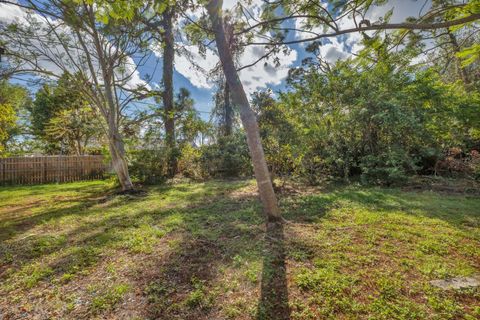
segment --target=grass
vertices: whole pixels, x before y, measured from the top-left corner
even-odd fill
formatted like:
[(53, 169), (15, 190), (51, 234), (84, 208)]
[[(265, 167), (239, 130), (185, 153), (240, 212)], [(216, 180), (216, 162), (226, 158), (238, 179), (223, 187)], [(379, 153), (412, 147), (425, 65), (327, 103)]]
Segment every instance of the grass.
[(480, 290), (443, 291), (430, 285), (429, 280), (478, 274), (480, 267), (480, 197), (471, 195), (348, 186), (330, 187), (324, 190), (298, 187), (292, 192), (283, 192), (280, 196), (282, 210), (289, 223), (282, 225), (265, 225), (252, 181), (217, 181), (149, 187), (145, 196), (114, 195), (112, 184), (102, 181), (0, 188), (0, 315), (6, 318), (31, 317), (73, 319), (89, 318), (132, 319), (474, 319), (480, 318)]

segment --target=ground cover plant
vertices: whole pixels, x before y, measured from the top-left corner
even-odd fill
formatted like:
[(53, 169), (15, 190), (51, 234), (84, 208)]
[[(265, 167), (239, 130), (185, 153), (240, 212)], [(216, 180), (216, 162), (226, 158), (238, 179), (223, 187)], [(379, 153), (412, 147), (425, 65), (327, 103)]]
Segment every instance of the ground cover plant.
[(286, 185), (280, 193), (280, 206), (287, 222), (265, 224), (254, 182), (249, 180), (198, 182), (184, 182), (147, 188), (137, 195), (118, 195), (110, 181), (99, 181), (0, 188), (0, 313), (4, 319), (90, 318), (95, 319), (330, 319), (477, 319), (480, 315), (480, 293), (479, 289), (441, 290), (430, 285), (429, 280), (475, 275), (480, 269), (480, 198), (466, 189), (445, 188), (441, 189), (361, 187), (356, 185), (333, 185), (323, 188)]

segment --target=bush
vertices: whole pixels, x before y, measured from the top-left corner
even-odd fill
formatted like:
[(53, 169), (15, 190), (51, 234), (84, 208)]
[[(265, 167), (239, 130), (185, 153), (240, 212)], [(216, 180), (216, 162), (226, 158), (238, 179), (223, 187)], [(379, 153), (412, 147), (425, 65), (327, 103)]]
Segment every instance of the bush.
[(470, 153), (470, 158), (471, 158), (470, 162), (472, 167), (474, 177), (476, 180), (480, 180), (480, 152), (476, 150), (472, 150)]
[(131, 153), (131, 159), (129, 167), (130, 173), (133, 179), (140, 182), (148, 184), (154, 184), (163, 182), (166, 180), (167, 168), (167, 160), (169, 155), (166, 153), (164, 148), (154, 150), (136, 150)]
[(181, 148), (180, 157), (178, 163), (178, 168), (180, 173), (185, 177), (196, 180), (201, 180), (205, 178), (205, 174), (202, 167), (201, 163), (202, 149), (200, 148), (196, 148), (188, 144)]
[(245, 135), (241, 133), (238, 133), (231, 136), (223, 137), (219, 138), (216, 144), (214, 144), (202, 147), (201, 155), (200, 159), (201, 163), (202, 171), (206, 177), (238, 177), (252, 175), (252, 170), (251, 163)]
[(384, 153), (379, 156), (369, 155), (363, 157), (360, 164), (361, 170), (361, 181), (368, 184), (376, 184), (389, 186), (395, 184), (406, 182), (408, 175), (406, 168), (412, 167), (412, 164), (405, 159), (409, 159), (408, 155), (400, 152), (387, 152), (389, 153)]

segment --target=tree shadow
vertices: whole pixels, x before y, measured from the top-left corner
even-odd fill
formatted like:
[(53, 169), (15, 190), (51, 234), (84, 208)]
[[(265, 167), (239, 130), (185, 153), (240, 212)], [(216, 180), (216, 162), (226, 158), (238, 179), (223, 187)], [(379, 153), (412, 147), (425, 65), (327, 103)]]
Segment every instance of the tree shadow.
[[(63, 217), (84, 213), (88, 215), (92, 214), (91, 209), (96, 206), (103, 203), (108, 203), (103, 209), (121, 206), (128, 202), (140, 201), (142, 197), (123, 197), (123, 200), (113, 203), (110, 201), (116, 197), (110, 190), (101, 192), (95, 191), (85, 191), (86, 195), (79, 197), (74, 197), (63, 199), (59, 199), (55, 200), (56, 205), (61, 204), (61, 207), (53, 209), (47, 206), (39, 212), (33, 215), (27, 215), (15, 218), (8, 219), (8, 221), (0, 220), (0, 244), (12, 238), (19, 233), (24, 233), (34, 228), (38, 225), (47, 223), (53, 219), (57, 220)], [(23, 206), (19, 209), (15, 209), (14, 212), (29, 209), (29, 206)]]
[[(263, 232), (261, 226), (262, 218), (259, 213), (256, 196), (235, 199), (228, 195), (245, 184), (239, 183), (234, 186), (207, 185), (202, 188), (169, 187), (148, 189), (163, 196), (174, 195), (177, 203), (157, 207), (137, 206), (138, 210), (124, 213), (122, 205), (143, 199), (122, 196), (104, 198), (104, 194), (72, 198), (70, 204), (67, 200), (62, 208), (45, 207), (33, 217), (17, 220), (10, 225), (12, 233), (4, 233), (5, 239), (0, 239), (0, 259), (3, 252), (12, 258), (3, 265), (14, 273), (3, 274), (0, 267), (0, 281), (9, 278), (31, 263), (38, 260), (51, 271), (31, 287), (41, 286), (43, 282), (60, 281), (61, 285), (68, 287), (71, 280), (62, 280), (64, 274), (75, 277), (73, 281), (82, 281), (85, 271), (97, 272), (96, 265), (102, 261), (102, 254), (110, 250), (139, 259), (146, 263), (135, 265), (139, 275), (129, 279), (146, 295), (150, 303), (141, 308), (142, 312), (156, 319), (197, 319), (202, 316), (208, 318), (216, 309), (217, 305), (210, 300), (214, 297), (208, 292), (216, 283), (216, 278), (221, 275), (220, 268), (233, 265), (235, 256), (245, 256), (252, 252), (260, 253)], [(53, 223), (65, 216), (78, 214), (99, 217), (64, 230), (49, 230), (44, 234), (36, 234), (20, 237), (21, 233), (26, 233), (37, 225), (49, 222)], [(151, 253), (139, 252), (125, 245), (151, 240), (156, 242)], [(91, 315), (87, 305), (69, 316)], [(144, 225), (149, 224), (147, 229), (162, 232), (162, 236), (142, 232)], [(108, 215), (100, 216), (102, 211), (108, 211)], [(155, 256), (164, 251), (168, 254)], [(20, 236), (12, 239), (13, 233)]]
[(247, 197), (240, 199), (219, 199), (203, 205), (176, 210), (186, 217), (181, 227), (181, 237), (174, 249), (165, 256), (158, 257), (149, 272), (144, 273), (138, 285), (145, 288), (144, 292), (149, 303), (145, 311), (149, 319), (217, 319), (216, 314), (222, 307), (222, 303), (218, 301), (218, 280), (224, 276), (223, 270), (234, 265), (236, 258), (252, 255), (260, 255), (263, 231), (261, 227), (262, 216), (258, 214), (245, 217), (241, 213), (254, 207), (254, 213), (259, 212), (256, 197)]
[(290, 319), (290, 310), (288, 296), (288, 289), (286, 273), (286, 265), (285, 260), (286, 258), (284, 232), (284, 227), (283, 223), (267, 223), (265, 237), (265, 254), (263, 262), (263, 267), (261, 285), (261, 294), (257, 311), (257, 319), (266, 320), (286, 320)]
[(347, 200), (365, 207), (385, 213), (403, 212), (411, 216), (422, 217), (441, 220), (460, 230), (472, 230), (480, 225), (480, 211), (477, 204), (479, 197), (465, 194), (450, 194), (446, 195), (435, 191), (422, 191), (418, 192), (404, 191), (395, 188), (389, 189), (379, 189), (374, 187), (359, 189), (351, 189), (347, 188), (339, 188), (332, 193), (332, 197), (335, 201), (342, 200)]

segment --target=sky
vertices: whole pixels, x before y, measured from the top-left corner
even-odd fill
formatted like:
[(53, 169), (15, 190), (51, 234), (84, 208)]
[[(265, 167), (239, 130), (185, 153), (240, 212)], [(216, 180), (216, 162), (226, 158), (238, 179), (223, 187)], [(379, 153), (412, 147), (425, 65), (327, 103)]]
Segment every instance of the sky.
[[(305, 44), (290, 45), (289, 53), (279, 53), (280, 66), (274, 66), (270, 63), (261, 63), (241, 71), (240, 76), (246, 92), (250, 94), (257, 90), (271, 89), (275, 92), (284, 88), (289, 69), (300, 65), (302, 60), (309, 55), (304, 51)], [(183, 87), (190, 91), (195, 102), (195, 108), (202, 113), (203, 117), (208, 119), (208, 113), (213, 105), (214, 84), (208, 75), (200, 71), (183, 55), (176, 55), (174, 65), (174, 86), (176, 91)], [(393, 15), (390, 22), (401, 22), (412, 16), (417, 17), (430, 8), (430, 0), (389, 0), (385, 5), (374, 7), (368, 12), (366, 18), (373, 22), (384, 16), (393, 7)], [(322, 55), (328, 62), (333, 62), (339, 59), (344, 59), (361, 49), (360, 40), (361, 34), (349, 34), (338, 37), (326, 39), (320, 49)], [(132, 83), (140, 83), (149, 75), (153, 76), (148, 85), (155, 88), (161, 81), (161, 50), (157, 49), (152, 45), (154, 55), (144, 64), (140, 67), (132, 79)], [(205, 58), (200, 55), (197, 48), (187, 44), (186, 48), (195, 59), (196, 63), (204, 70), (210, 70), (218, 64), (218, 58), (214, 50), (207, 50)], [(0, 22), (6, 22), (24, 18), (24, 13), (19, 8), (10, 5), (0, 4)], [(264, 54), (264, 48), (260, 46), (248, 46), (240, 58), (240, 65), (248, 65)], [(259, 14), (262, 0), (252, 0), (250, 8), (255, 14)], [(232, 9), (238, 2), (233, 0), (225, 0), (223, 9)], [(341, 27), (348, 27), (354, 24), (348, 17), (340, 22)], [(306, 37), (298, 32), (289, 34), (288, 40)], [(25, 76), (10, 81), (24, 84)], [(179, 42), (185, 37), (177, 36), (178, 44), (186, 45)], [(302, 21), (298, 21), (295, 26), (300, 27)], [(30, 88), (35, 91), (35, 86)], [(183, 30), (177, 30), (180, 34)], [(153, 69), (156, 72), (152, 75)]]

